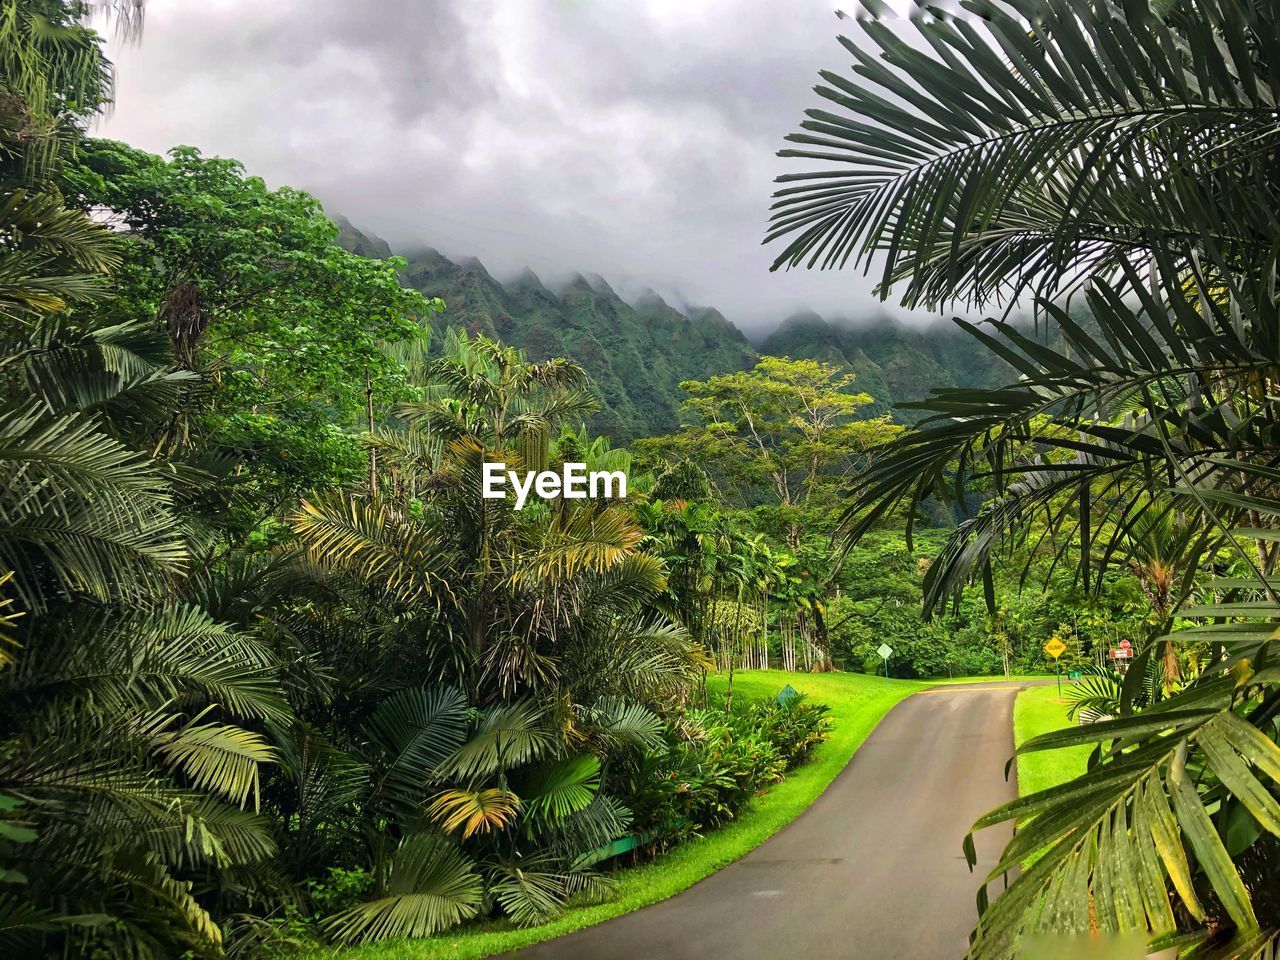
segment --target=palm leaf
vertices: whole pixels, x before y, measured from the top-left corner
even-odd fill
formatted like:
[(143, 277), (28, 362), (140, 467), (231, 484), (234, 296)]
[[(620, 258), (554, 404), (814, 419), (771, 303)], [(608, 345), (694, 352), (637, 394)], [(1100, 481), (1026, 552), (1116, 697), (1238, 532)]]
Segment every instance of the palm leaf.
[[(1145, 5), (1101, 3), (1085, 7), (1065, 1), (997, 0), (972, 4), (976, 17), (912, 17), (910, 41), (888, 26), (868, 0), (859, 40), (840, 39), (854, 63), (854, 78), (825, 70), (816, 91), (831, 107), (812, 110), (781, 156), (817, 162), (812, 170), (781, 176), (769, 239), (792, 236), (774, 266), (864, 267), (881, 262), (881, 290), (902, 281), (907, 304), (940, 305), (957, 296), (981, 304), (1029, 288), (1047, 296), (1090, 275), (1118, 275), (1152, 243), (1190, 255), (1183, 238), (1199, 234), (1216, 250), (1264, 249), (1269, 227), (1253, 204), (1273, 199), (1274, 184), (1256, 175), (1280, 137), (1270, 115), (1275, 96), (1268, 61), (1276, 11), (1271, 4), (1250, 4), (1248, 16), (1225, 0), (1180, 6), (1177, 16), (1162, 22)], [(1203, 69), (1226, 59), (1230, 65), (1218, 72)], [(1203, 187), (1219, 191), (1205, 204)]]
[(400, 692), (381, 703), (364, 727), (364, 733), (379, 750), (380, 760), (374, 777), (373, 794), (375, 799), (384, 796), (399, 809), (409, 811), (419, 808), (431, 784), (438, 781), (454, 754), (466, 737), (468, 706), (465, 696), (454, 687), (438, 687), (429, 689), (408, 689)]
[(442, 773), (465, 780), (486, 776), (535, 760), (553, 746), (554, 739), (550, 731), (542, 727), (543, 711), (530, 701), (496, 704), (486, 709), (474, 733), (442, 763)]
[(343, 943), (379, 940), (397, 937), (428, 937), (477, 915), (483, 900), (483, 883), (473, 864), (462, 852), (439, 836), (415, 832), (402, 840), (392, 859), (387, 896), (350, 908), (327, 919), (323, 924), (332, 937)]
[(554, 857), (537, 856), (515, 860), (502, 860), (490, 866), (490, 892), (506, 914), (519, 926), (528, 926), (544, 922), (559, 915), (566, 900), (577, 892), (599, 899), (611, 888), (609, 882), (599, 875), (585, 871), (567, 871)]
[(449, 591), (447, 582), (441, 575), (448, 560), (441, 537), (428, 526), (417, 524), (393, 510), (389, 504), (365, 501), (350, 495), (332, 495), (303, 503), (290, 517), (291, 525), (313, 558), (319, 563), (350, 574), (386, 593), (398, 604), (408, 605)]
[(204, 724), (188, 724), (174, 732), (155, 731), (150, 734), (157, 752), (173, 769), (181, 771), (195, 788), (216, 793), (241, 807), (245, 806), (252, 795), (254, 810), (258, 809), (260, 802), (260, 766), (276, 761), (276, 753), (261, 734), (228, 725), (208, 723)]
[(601, 771), (599, 759), (593, 755), (587, 754), (536, 767), (522, 774), (520, 791), (524, 800), (525, 818), (532, 826), (543, 827), (557, 824), (590, 806), (600, 787)]
[(514, 822), (521, 808), (521, 799), (515, 794), (500, 787), (476, 790), (453, 789), (442, 791), (426, 809), (427, 816), (436, 821), (448, 833), (461, 828), (463, 838), (467, 839), (476, 834), (501, 831)]

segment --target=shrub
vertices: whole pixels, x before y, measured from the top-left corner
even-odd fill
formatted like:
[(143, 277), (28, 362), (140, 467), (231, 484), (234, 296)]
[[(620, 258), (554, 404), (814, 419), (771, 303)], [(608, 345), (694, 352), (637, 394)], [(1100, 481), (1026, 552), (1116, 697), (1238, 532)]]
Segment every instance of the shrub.
[(666, 847), (733, 819), (758, 792), (781, 780), (786, 771), (804, 761), (816, 745), (827, 738), (829, 708), (797, 696), (787, 702), (759, 701), (728, 717), (718, 710), (696, 712), (686, 716), (679, 726), (670, 728), (664, 746), (646, 756), (634, 802), (637, 828), (652, 835), (658, 846)]
[(767, 739), (778, 751), (790, 769), (804, 762), (817, 745), (827, 739), (830, 725), (829, 709), (826, 705), (811, 702), (801, 693), (786, 701), (764, 700), (752, 704), (747, 715), (756, 732)]

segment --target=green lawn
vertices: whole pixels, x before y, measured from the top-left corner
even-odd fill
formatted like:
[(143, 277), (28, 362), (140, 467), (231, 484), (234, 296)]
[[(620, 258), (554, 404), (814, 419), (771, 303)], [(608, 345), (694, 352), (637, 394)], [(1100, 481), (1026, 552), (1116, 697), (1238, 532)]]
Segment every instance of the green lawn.
[[(1019, 794), (1024, 795), (1060, 784), (1084, 772), (1090, 746), (1079, 746), (1020, 755), (1017, 762)], [(1014, 728), (1015, 742), (1019, 745), (1037, 735), (1068, 726), (1073, 722), (1066, 718), (1067, 702), (1058, 697), (1056, 685), (1028, 687), (1017, 696), (1014, 709)]]
[[(878, 722), (896, 703), (924, 687), (922, 683), (846, 673), (811, 675), (769, 671), (747, 671), (734, 674), (734, 701), (773, 696), (788, 683), (814, 700), (830, 706), (833, 723), (830, 739), (819, 747), (811, 761), (791, 772), (786, 779), (755, 800), (737, 821), (679, 847), (655, 862), (620, 873), (616, 898), (602, 904), (572, 908), (554, 922), (530, 929), (516, 929), (505, 923), (491, 923), (426, 940), (397, 940), (344, 950), (325, 950), (310, 956), (362, 960), (475, 960), (562, 935), (670, 897), (752, 850), (807, 808), (836, 776)], [(711, 692), (723, 694), (727, 678), (711, 677)]]

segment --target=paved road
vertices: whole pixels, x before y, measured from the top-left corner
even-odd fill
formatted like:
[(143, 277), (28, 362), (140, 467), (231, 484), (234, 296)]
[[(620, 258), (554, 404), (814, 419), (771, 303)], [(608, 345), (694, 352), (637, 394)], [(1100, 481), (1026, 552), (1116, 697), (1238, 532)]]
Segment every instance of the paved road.
[[(1012, 751), (1012, 707), (1018, 685), (1002, 683), (936, 687), (902, 701), (882, 721), (848, 765), (810, 809), (747, 856), (669, 900), (511, 955), (511, 960), (723, 960), (950, 960), (963, 956), (975, 914), (976, 883), (961, 854), (962, 839), (975, 818), (1014, 796), (1014, 784), (1004, 780), (1003, 768)], [(985, 875), (1009, 834), (991, 829), (978, 837), (979, 871)]]

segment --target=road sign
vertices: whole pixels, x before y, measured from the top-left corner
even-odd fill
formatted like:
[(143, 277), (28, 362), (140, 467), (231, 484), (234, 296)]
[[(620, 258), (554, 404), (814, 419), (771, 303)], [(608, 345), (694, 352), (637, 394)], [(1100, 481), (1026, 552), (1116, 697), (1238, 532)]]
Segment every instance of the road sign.
[(1127, 647), (1122, 646), (1119, 648), (1112, 651), (1112, 655), (1113, 659), (1126, 659), (1131, 657), (1132, 655), (1131, 649)]
[(1127, 651), (1131, 649), (1131, 642), (1127, 639), (1122, 639), (1119, 644), (1119, 647)]
[(887, 678), (888, 674), (888, 661), (894, 650), (887, 643), (883, 643), (878, 647), (877, 652), (882, 658), (884, 662), (885, 677)]
[(1059, 659), (1063, 653), (1067, 650), (1067, 646), (1060, 637), (1055, 636), (1045, 643), (1043, 648), (1046, 654), (1055, 660), (1056, 666), (1058, 694), (1061, 696), (1061, 664)]

